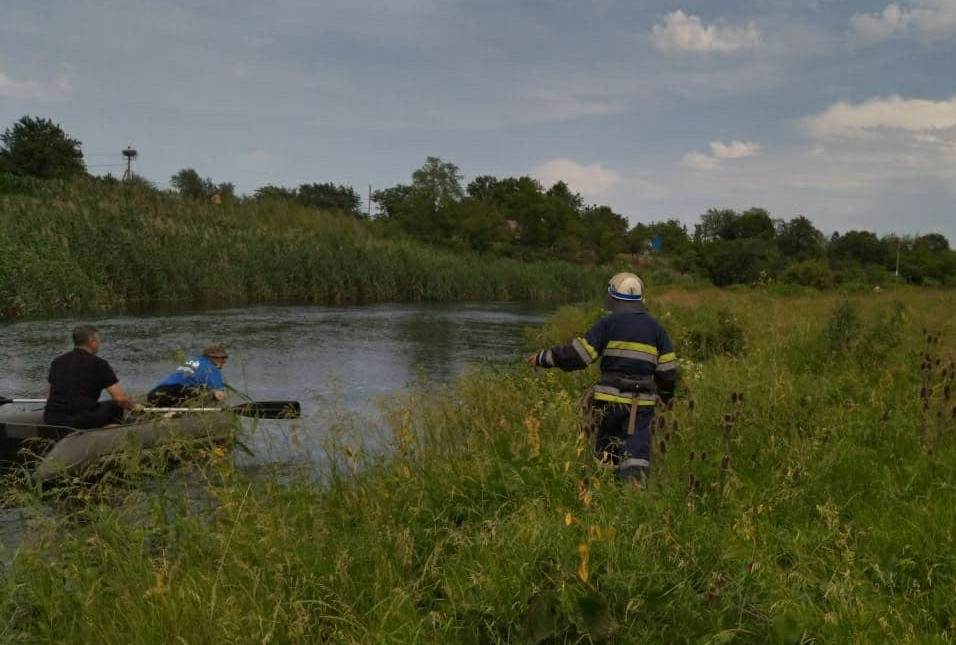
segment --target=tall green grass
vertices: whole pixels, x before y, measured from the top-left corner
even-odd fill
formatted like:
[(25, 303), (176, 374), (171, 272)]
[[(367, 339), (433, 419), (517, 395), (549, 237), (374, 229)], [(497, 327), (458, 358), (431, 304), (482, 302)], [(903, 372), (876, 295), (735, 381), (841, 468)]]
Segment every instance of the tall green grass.
[(570, 300), (591, 296), (606, 277), (602, 272), (561, 262), (529, 263), (440, 250), (405, 239), (388, 239), (356, 219), (280, 203), (230, 203), (219, 205), (183, 201), (169, 195), (126, 187), (81, 182), (36, 187), (24, 195), (20, 183), (0, 193), (0, 316), (13, 317), (137, 307), (292, 302), (336, 304), (393, 301), (528, 300)]
[[(414, 393), (393, 402), (386, 417), (394, 449), (387, 455), (362, 454), (347, 432), (330, 443), (334, 468), (322, 485), (287, 474), (274, 477), (237, 471), (223, 458), (187, 481), (190, 493), (163, 483), (147, 489), (79, 489), (86, 499), (56, 512), (36, 510), (30, 538), (7, 569), (0, 590), (3, 640), (33, 642), (449, 643), (574, 642), (662, 643), (951, 642), (956, 626), (956, 441), (953, 417), (953, 302), (943, 293), (903, 290), (840, 301), (828, 296), (781, 298), (758, 292), (707, 291), (662, 293), (651, 303), (679, 346), (730, 324), (740, 327), (741, 342), (681, 362), (686, 377), (675, 409), (661, 413), (655, 432), (653, 472), (648, 489), (623, 487), (593, 461), (581, 432), (577, 398), (595, 374), (533, 371), (525, 367), (470, 374), (447, 393)], [(596, 314), (568, 309), (534, 336), (537, 343), (566, 341)], [(184, 499), (212, 499), (212, 510), (192, 508)]]

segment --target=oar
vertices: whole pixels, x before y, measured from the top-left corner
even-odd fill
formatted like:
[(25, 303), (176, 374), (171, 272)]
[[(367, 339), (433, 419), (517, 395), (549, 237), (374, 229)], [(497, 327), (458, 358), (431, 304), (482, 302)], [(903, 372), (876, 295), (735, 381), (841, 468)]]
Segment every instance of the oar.
[(27, 404), (46, 403), (46, 399), (23, 399), (9, 398), (0, 396), (0, 406), (13, 403)]
[(242, 416), (269, 419), (295, 419), (301, 417), (301, 404), (297, 401), (254, 401), (225, 408), (209, 407), (199, 407), (193, 408), (187, 407), (143, 408), (141, 412), (154, 413), (201, 413), (230, 412)]

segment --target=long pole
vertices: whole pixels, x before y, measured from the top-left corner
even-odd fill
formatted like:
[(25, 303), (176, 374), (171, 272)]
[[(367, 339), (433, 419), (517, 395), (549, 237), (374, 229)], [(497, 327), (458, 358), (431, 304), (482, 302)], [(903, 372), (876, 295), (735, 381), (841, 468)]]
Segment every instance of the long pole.
[(367, 217), (370, 219), (371, 217), (371, 210), (372, 190), (372, 186), (370, 183), (368, 187)]

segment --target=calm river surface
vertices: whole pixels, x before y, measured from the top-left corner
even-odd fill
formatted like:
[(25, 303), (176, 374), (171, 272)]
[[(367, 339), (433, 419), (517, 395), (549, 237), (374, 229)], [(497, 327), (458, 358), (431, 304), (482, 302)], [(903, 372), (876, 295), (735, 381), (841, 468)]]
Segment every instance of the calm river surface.
[[(94, 318), (88, 321), (100, 327), (104, 342), (99, 354), (111, 363), (126, 391), (143, 394), (177, 365), (177, 355), (198, 353), (209, 341), (224, 341), (231, 356), (224, 369), (227, 382), (258, 400), (291, 399), (302, 401), (303, 420), (263, 422), (253, 434), (252, 447), (257, 463), (312, 461), (321, 455), (321, 442), (335, 426), (357, 434), (375, 425), (378, 414), (375, 403), (423, 379), (435, 383), (445, 383), (469, 367), (485, 363), (519, 360), (523, 329), (541, 323), (549, 311), (525, 305), (498, 303), (445, 305), (388, 305), (353, 307), (252, 307), (163, 315)], [(22, 398), (42, 398), (46, 391), (46, 374), (51, 359), (71, 347), (70, 330), (81, 320), (68, 319), (0, 323), (0, 354), (5, 362), (0, 374), (0, 395)]]

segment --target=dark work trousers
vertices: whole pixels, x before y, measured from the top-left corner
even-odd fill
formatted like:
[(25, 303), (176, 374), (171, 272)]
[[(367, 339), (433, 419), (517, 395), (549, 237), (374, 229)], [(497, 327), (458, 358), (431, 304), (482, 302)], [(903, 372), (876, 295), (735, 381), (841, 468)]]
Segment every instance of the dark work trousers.
[(80, 429), (90, 429), (101, 428), (109, 424), (122, 422), (124, 415), (124, 409), (114, 401), (100, 401), (95, 408), (70, 415), (52, 414), (44, 414), (44, 424)]
[(147, 401), (151, 406), (160, 407), (181, 407), (190, 402), (194, 402), (202, 393), (202, 390), (181, 385), (163, 385), (155, 388), (148, 393), (147, 397)]
[(651, 446), (651, 427), (655, 411), (653, 406), (643, 406), (638, 408), (634, 434), (628, 436), (627, 431), (629, 416), (629, 405), (595, 401), (594, 405), (600, 421), (595, 442), (596, 456), (603, 461), (623, 467), (630, 466), (648, 467), (650, 462)]

